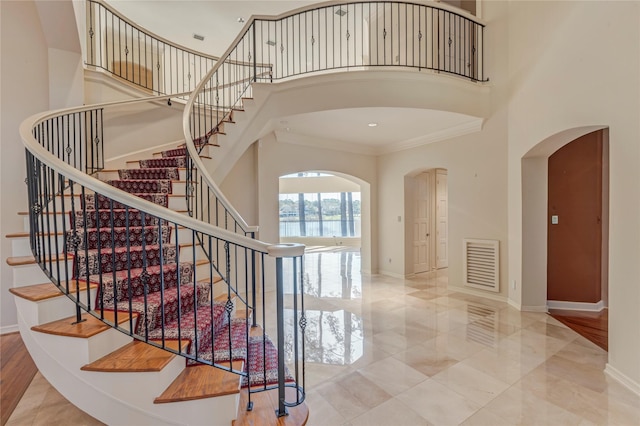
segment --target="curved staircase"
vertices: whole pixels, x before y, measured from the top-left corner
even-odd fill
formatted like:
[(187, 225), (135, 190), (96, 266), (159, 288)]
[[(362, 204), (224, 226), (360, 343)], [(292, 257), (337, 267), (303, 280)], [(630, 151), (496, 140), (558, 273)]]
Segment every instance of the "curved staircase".
[[(73, 316), (74, 306), (54, 284), (37, 282), (38, 266), (28, 250), (28, 232), (10, 235), (14, 242), (14, 257), (7, 260), (16, 270), (17, 286), (11, 290), (19, 306), (19, 325), (26, 345), (44, 376), (57, 384), (62, 373), (67, 384), (59, 389), (64, 396), (93, 416), (109, 424), (249, 424), (260, 423), (305, 424), (309, 413), (305, 403), (290, 409), (287, 417), (276, 418), (273, 411), (278, 407), (276, 389), (249, 395), (247, 388), (268, 387), (278, 381), (277, 350), (261, 327), (251, 327), (251, 309), (236, 309), (236, 294), (228, 289), (223, 279), (224, 271), (214, 276), (205, 272), (209, 267), (208, 255), (196, 233), (100, 195), (68, 189), (56, 215), (66, 232), (55, 232), (57, 244), (65, 247), (65, 285), (71, 294), (87, 294), (87, 307), (94, 315), (83, 314), (81, 323)], [(152, 158), (127, 162), (127, 169), (99, 171), (98, 177), (109, 185), (187, 215), (187, 199), (196, 182), (187, 181), (186, 147), (179, 146), (156, 154)], [(107, 325), (117, 325), (129, 331), (130, 337)], [(215, 363), (217, 367), (201, 364), (197, 359)], [(201, 155), (209, 155), (206, 146)], [(294, 380), (287, 371), (287, 381)], [(255, 409), (246, 411), (250, 403)]]

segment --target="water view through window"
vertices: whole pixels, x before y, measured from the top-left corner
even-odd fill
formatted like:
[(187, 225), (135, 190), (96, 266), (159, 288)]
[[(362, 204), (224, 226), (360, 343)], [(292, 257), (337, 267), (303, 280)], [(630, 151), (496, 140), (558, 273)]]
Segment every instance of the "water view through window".
[[(280, 237), (360, 237), (361, 213), (361, 201), (360, 192), (300, 192), (298, 193), (280, 193), (279, 199)], [(301, 173), (284, 177), (322, 178), (330, 175), (318, 173)]]

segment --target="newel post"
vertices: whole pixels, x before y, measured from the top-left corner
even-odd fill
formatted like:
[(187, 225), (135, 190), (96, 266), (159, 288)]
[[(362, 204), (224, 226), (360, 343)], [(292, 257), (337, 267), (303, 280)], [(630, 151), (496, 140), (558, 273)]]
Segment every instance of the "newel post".
[[(279, 244), (268, 247), (269, 256), (276, 258), (276, 297), (277, 319), (277, 340), (278, 362), (278, 408), (275, 413), (279, 418), (288, 414), (286, 406), (285, 391), (285, 335), (284, 312), (284, 258), (301, 258), (304, 253), (305, 246), (301, 244)], [(296, 273), (295, 265), (292, 269), (292, 275)], [(294, 353), (294, 358), (297, 362), (298, 353)], [(294, 327), (297, 327), (297, 321), (294, 321)], [(297, 319), (297, 311), (294, 315)]]

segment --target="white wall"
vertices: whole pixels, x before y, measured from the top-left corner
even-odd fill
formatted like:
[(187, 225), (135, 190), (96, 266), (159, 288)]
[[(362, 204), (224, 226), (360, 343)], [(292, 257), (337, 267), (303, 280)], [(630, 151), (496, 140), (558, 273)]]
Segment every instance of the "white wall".
[(82, 105), (83, 101), (83, 61), (79, 34), (75, 29), (77, 28), (76, 13), (72, 0), (39, 1), (34, 2), (40, 19), (40, 24), (48, 49), (49, 89), (50, 109), (55, 109), (73, 106)]
[(255, 226), (259, 224), (258, 213), (258, 195), (259, 185), (257, 175), (257, 144), (254, 144), (246, 151), (220, 185), (220, 188), (233, 207), (236, 209), (248, 225)]
[(74, 106), (82, 105), (84, 101), (84, 79), (82, 53), (53, 48), (48, 48), (49, 77), (49, 89), (50, 109), (56, 109)]
[(0, 332), (16, 331), (16, 311), (13, 298), (7, 290), (13, 285), (12, 268), (5, 263), (6, 258), (11, 256), (11, 243), (4, 235), (22, 230), (22, 218), (18, 217), (17, 212), (27, 210), (25, 175), (25, 153), (18, 131), (18, 126), (26, 117), (49, 108), (48, 51), (35, 3), (31, 1), (0, 1), (1, 27), (1, 77), (0, 154), (1, 158), (0, 201), (0, 257), (1, 261), (0, 294), (1, 305)]
[[(533, 148), (537, 156), (547, 157), (562, 144), (572, 140), (566, 137), (561, 143), (550, 144), (571, 129), (585, 129), (591, 127), (609, 127), (610, 171), (609, 272), (609, 369), (640, 391), (640, 333), (636, 325), (640, 322), (640, 237), (640, 142), (640, 8), (640, 2), (557, 2), (515, 1), (509, 3), (508, 62), (510, 88), (508, 108), (509, 168), (508, 175), (510, 252), (509, 257), (509, 277), (523, 283), (510, 297), (515, 303), (525, 306), (535, 305), (539, 302), (531, 299), (547, 292), (545, 280), (527, 280), (527, 263), (531, 258), (523, 248), (531, 249), (526, 233), (544, 232), (541, 218), (528, 219), (524, 210), (532, 207), (541, 212), (542, 195), (537, 204), (531, 198), (523, 208), (524, 191), (532, 189), (522, 185), (523, 173), (543, 175), (542, 165), (536, 166), (535, 161), (526, 160), (526, 170), (521, 159)], [(539, 244), (539, 250), (546, 250), (546, 244)], [(534, 258), (540, 259), (540, 252)]]

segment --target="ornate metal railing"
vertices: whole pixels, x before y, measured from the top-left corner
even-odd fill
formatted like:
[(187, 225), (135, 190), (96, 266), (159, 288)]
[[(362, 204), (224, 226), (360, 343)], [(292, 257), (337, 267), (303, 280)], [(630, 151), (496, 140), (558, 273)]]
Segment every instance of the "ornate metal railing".
[(85, 54), (85, 64), (104, 70), (113, 75), (136, 85), (140, 88), (155, 94), (172, 94), (192, 91), (196, 85), (217, 61), (217, 57), (204, 54), (176, 44), (140, 27), (111, 7), (99, 0), (87, 0), (86, 6), (87, 18), (87, 42)]
[(302, 9), (276, 17), (257, 17), (249, 22), (239, 45), (247, 53), (244, 60), (273, 64), (271, 76), (256, 76), (257, 81), (272, 81), (315, 72), (339, 69), (396, 66), (448, 73), (478, 81), (484, 81), (483, 32), (484, 25), (469, 16), (438, 5), (397, 1), (350, 1), (350, 2), (323, 4)]
[(396, 1), (353, 1), (312, 6), (275, 17), (252, 17), (232, 44), (198, 86), (194, 95), (190, 124), (190, 134), (195, 141), (202, 142), (212, 135), (235, 108), (242, 109), (242, 99), (251, 97), (251, 83), (256, 82), (272, 82), (306, 74), (343, 69), (368, 69), (374, 67), (393, 67), (412, 68), (450, 74), (476, 81), (486, 81), (484, 66), (484, 25), (473, 18), (439, 6)]
[[(241, 375), (250, 393), (278, 388), (281, 396), (281, 414), (286, 413), (286, 405), (295, 405), (304, 401), (304, 303), (302, 299), (302, 258), (304, 247), (300, 245), (270, 245), (195, 219), (124, 191), (91, 176), (103, 169), (105, 140), (102, 127), (110, 112), (124, 103), (111, 103), (41, 114), (24, 121), (20, 130), (26, 150), (30, 243), (35, 260), (55, 285), (75, 303), (76, 321), (82, 321), (81, 311), (85, 311), (134, 338), (184, 357), (188, 363), (208, 364)], [(278, 371), (269, 370), (269, 349), (273, 347), (266, 331), (276, 332)], [(260, 350), (262, 363), (245, 362), (243, 370), (231, 361), (256, 355)], [(295, 401), (285, 401), (285, 386), (295, 387)], [(294, 322), (285, 321), (284, 305), (293, 307)], [(126, 103), (158, 101), (156, 97)], [(293, 342), (292, 350), (286, 351), (285, 342)], [(270, 307), (279, 306), (275, 313)]]

